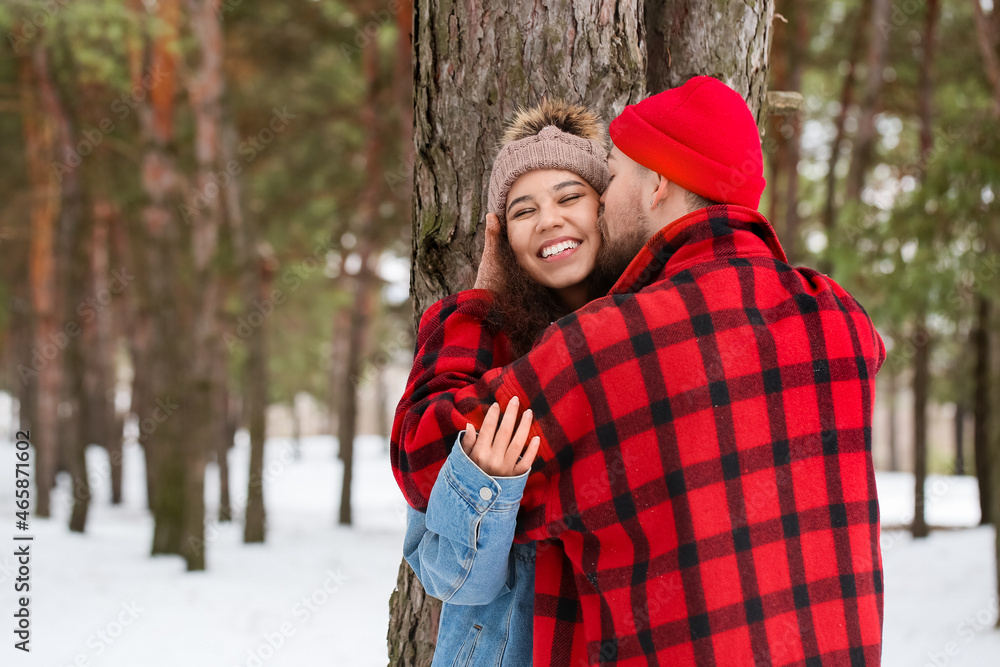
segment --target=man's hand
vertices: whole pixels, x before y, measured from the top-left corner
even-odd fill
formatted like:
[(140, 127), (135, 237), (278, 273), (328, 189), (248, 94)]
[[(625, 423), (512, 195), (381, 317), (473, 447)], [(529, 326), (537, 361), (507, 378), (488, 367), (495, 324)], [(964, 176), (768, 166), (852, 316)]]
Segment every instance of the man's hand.
[(484, 420), (483, 426), (478, 436), (472, 424), (468, 424), (462, 440), (463, 449), (473, 462), (485, 473), (493, 477), (509, 477), (521, 475), (529, 470), (539, 448), (540, 440), (536, 435), (524, 449), (532, 419), (531, 409), (526, 410), (522, 416), (515, 432), (519, 402), (516, 396), (509, 403), (501, 421), (499, 404), (495, 403), (490, 407)]
[(500, 272), (499, 267), (499, 254), (498, 249), (501, 231), (498, 217), (492, 213), (488, 213), (486, 220), (485, 240), (484, 248), (474, 287), (478, 289), (485, 289), (495, 292), (499, 291)]

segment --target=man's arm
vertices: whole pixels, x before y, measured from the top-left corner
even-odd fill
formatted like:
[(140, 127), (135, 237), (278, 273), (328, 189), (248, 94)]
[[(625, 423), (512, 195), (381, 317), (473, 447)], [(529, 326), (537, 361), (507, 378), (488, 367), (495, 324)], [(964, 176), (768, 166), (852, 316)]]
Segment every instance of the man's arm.
[(486, 289), (464, 291), (447, 297), (432, 305), (422, 317), (419, 325), (413, 366), (403, 395), (397, 407), (391, 437), (391, 460), (396, 481), (410, 506), (424, 512), (438, 472), (446, 460), (457, 435), (470, 421), (478, 428), (482, 425), (486, 410), (493, 401), (492, 396), (485, 395), (480, 403), (466, 405), (470, 419), (435, 404), (437, 398), (454, 390), (472, 385), (493, 368), (511, 362), (508, 339), (489, 319), (493, 304), (492, 294)]
[[(595, 449), (598, 436), (591, 403), (605, 391), (600, 376), (601, 369), (615, 365), (632, 350), (617, 304), (618, 297), (600, 299), (551, 326), (528, 355), (501, 368), (485, 369), (487, 362), (476, 366), (471, 360), (492, 358), (495, 341), (483, 333), (475, 344), (474, 330), (483, 328), (484, 306), (475, 290), (451, 296), (430, 309), (420, 323), (424, 344), (420, 345), (406, 393), (397, 410), (392, 442), (395, 474), (411, 505), (421, 509), (420, 500), (429, 494), (442, 464), (449, 454), (456, 434), (469, 423), (478, 428), (494, 399), (505, 409), (511, 398), (518, 395), (521, 406), (535, 413), (530, 435), (541, 437), (539, 452), (521, 504), (525, 511), (519, 530), (527, 539), (544, 539), (552, 535), (551, 526), (558, 532), (562, 515), (573, 516), (577, 508), (564, 506), (555, 490), (561, 470), (571, 463), (575, 448)], [(465, 372), (450, 372), (455, 366)]]

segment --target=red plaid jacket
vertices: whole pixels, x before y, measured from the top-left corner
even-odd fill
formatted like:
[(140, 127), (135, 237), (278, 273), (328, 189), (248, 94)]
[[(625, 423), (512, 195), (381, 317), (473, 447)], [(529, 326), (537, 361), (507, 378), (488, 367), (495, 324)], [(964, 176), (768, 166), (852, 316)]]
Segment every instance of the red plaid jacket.
[(532, 431), (543, 441), (522, 502), (521, 539), (557, 539), (573, 572), (576, 591), (571, 591), (552, 563), (540, 563), (536, 573), (535, 664), (565, 664), (567, 640), (581, 655), (575, 620), (582, 618), (586, 657), (591, 664), (639, 665), (880, 664), (882, 584), (878, 507), (871, 453), (871, 423), (876, 373), (886, 352), (862, 306), (832, 280), (812, 270), (790, 268), (767, 220), (748, 208), (725, 206), (699, 210), (668, 226), (650, 240), (609, 294), (550, 326), (528, 356), (491, 370), (504, 338), (482, 323), (491, 303), (483, 291), (465, 291), (436, 303), (422, 318), (414, 367), (393, 427), (392, 456), (397, 480), (411, 504), (421, 508), (458, 431), (469, 421), (478, 426), (494, 396), (503, 407), (515, 395), (536, 414)]

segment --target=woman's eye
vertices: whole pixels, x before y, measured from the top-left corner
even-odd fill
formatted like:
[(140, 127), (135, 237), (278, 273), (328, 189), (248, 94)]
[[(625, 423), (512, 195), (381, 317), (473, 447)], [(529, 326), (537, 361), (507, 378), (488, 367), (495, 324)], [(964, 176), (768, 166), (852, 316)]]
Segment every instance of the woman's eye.
[(577, 193), (577, 194), (568, 195), (562, 199), (560, 203), (568, 203), (576, 200), (582, 197), (582, 194)]
[(526, 207), (525, 209), (521, 209), (516, 211), (511, 217), (515, 219), (523, 217), (534, 210)]

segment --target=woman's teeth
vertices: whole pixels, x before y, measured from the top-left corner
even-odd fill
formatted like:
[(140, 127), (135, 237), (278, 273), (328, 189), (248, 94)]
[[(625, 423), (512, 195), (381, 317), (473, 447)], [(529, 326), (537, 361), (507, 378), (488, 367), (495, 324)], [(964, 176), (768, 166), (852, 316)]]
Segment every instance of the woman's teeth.
[(578, 247), (581, 243), (577, 241), (566, 241), (547, 247), (542, 252), (543, 259), (560, 253), (566, 250)]

